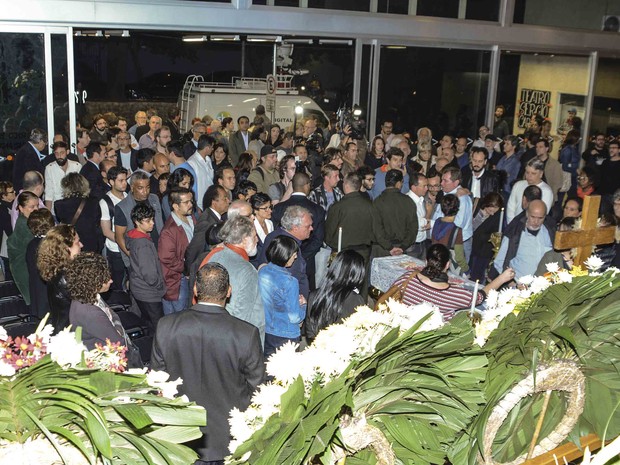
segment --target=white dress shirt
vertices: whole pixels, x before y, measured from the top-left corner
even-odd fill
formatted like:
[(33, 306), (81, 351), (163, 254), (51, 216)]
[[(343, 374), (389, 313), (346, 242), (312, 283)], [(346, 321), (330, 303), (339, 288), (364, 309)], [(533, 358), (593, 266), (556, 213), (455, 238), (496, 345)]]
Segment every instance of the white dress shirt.
[[(49, 164), (45, 169), (45, 199), (54, 202), (63, 198), (61, 184), (61, 180), (70, 173), (79, 173), (82, 167), (81, 163), (67, 159), (66, 171), (61, 168), (55, 161)], [(53, 213), (53, 205), (51, 210)]]
[(416, 212), (418, 220), (418, 232), (416, 238), (416, 243), (423, 242), (426, 238), (427, 234), (425, 229), (424, 229), (427, 223), (426, 214), (426, 210), (424, 202), (424, 197), (419, 196), (410, 190), (406, 195), (410, 197), (416, 205)]
[(203, 158), (197, 151), (188, 160), (188, 164), (193, 168), (196, 174), (195, 185), (194, 183), (196, 198), (196, 203), (201, 210), (204, 210), (203, 205), (203, 198), (207, 190), (213, 183), (214, 171), (212, 165), (211, 159), (208, 157)]

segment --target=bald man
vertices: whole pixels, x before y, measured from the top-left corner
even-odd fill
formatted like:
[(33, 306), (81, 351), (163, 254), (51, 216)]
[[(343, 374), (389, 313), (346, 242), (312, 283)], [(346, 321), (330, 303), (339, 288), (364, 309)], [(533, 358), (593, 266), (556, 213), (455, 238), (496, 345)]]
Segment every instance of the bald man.
[(538, 264), (545, 253), (553, 248), (554, 237), (556, 228), (555, 223), (551, 217), (547, 216), (547, 206), (542, 200), (531, 200), (524, 216), (515, 218), (505, 229), (500, 249), (494, 262), (493, 272), (499, 274), (509, 267), (513, 268), (515, 272), (515, 279), (528, 275), (534, 275)]

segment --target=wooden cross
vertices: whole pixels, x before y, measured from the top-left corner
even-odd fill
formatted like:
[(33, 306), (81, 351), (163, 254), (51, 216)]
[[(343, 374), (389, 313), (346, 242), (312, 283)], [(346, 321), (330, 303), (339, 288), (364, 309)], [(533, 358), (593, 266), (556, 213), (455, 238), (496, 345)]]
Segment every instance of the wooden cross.
[(557, 250), (564, 250), (577, 248), (577, 255), (574, 260), (575, 265), (582, 265), (592, 253), (592, 247), (596, 245), (610, 244), (615, 242), (615, 226), (601, 227), (597, 227), (598, 214), (601, 200), (600, 196), (585, 196), (582, 211), (582, 216), (581, 229), (573, 231), (556, 231), (554, 247)]

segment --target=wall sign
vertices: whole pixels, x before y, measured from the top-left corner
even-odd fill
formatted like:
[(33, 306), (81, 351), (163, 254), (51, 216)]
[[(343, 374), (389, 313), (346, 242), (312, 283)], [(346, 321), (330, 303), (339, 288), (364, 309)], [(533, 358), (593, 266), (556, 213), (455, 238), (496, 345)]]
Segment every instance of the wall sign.
[(551, 96), (551, 91), (547, 91), (530, 89), (521, 89), (521, 96), (519, 100), (518, 126), (523, 128), (529, 126), (529, 123), (532, 116), (538, 114), (545, 119), (549, 117)]

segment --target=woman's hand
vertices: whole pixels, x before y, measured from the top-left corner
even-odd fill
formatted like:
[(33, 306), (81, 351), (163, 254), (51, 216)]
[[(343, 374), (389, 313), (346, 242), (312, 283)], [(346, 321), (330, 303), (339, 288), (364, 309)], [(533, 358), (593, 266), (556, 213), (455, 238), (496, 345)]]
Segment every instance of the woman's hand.
[(509, 267), (505, 271), (501, 273), (500, 277), (504, 283), (514, 280), (515, 276), (515, 273), (513, 269)]
[(307, 304), (307, 302), (304, 296), (305, 295), (299, 294), (299, 302), (300, 306), (303, 306)]

